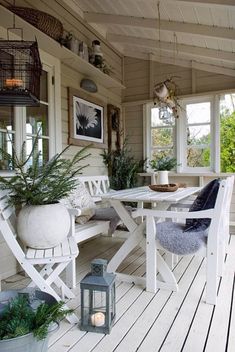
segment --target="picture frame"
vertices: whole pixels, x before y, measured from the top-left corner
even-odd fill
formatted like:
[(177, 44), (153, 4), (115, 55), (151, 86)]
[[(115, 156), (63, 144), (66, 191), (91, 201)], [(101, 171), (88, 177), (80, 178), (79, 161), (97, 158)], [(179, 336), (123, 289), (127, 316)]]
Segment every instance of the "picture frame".
[(68, 143), (74, 145), (80, 146), (84, 146), (91, 145), (91, 147), (100, 148), (107, 148), (107, 141), (106, 143), (107, 135), (107, 122), (106, 105), (100, 100), (80, 90), (72, 88), (68, 88), (69, 106), (69, 134)]

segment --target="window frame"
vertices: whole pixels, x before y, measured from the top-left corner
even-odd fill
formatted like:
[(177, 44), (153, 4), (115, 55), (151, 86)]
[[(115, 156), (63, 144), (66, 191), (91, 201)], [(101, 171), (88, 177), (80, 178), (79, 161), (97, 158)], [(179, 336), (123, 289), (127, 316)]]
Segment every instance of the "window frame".
[[(210, 173), (215, 171), (214, 165), (215, 163), (215, 135), (214, 104), (214, 95), (204, 95), (202, 96), (195, 96), (184, 98), (180, 100), (181, 111), (177, 122), (178, 126), (179, 133), (177, 137), (177, 144), (176, 148), (179, 153), (177, 153), (177, 158), (179, 165), (177, 169), (178, 172), (184, 172), (189, 174), (192, 173)], [(210, 102), (210, 123), (204, 123), (206, 125), (210, 125), (211, 141), (210, 147), (211, 149), (211, 161), (210, 166), (206, 167), (193, 167), (187, 166), (187, 156), (186, 152), (187, 148), (187, 137), (186, 137), (188, 122), (187, 124), (186, 109), (186, 105), (191, 104), (203, 103), (206, 102)], [(204, 125), (203, 123), (197, 125), (200, 126)]]
[[(150, 159), (151, 153), (153, 149), (157, 149), (158, 148), (153, 148), (151, 142), (152, 137), (151, 136), (151, 132), (153, 128), (151, 125), (151, 109), (153, 108), (157, 108), (157, 106), (153, 103), (148, 103), (143, 106), (143, 115), (144, 119), (143, 124), (143, 129), (144, 133), (143, 138), (143, 142), (144, 149), (143, 147), (144, 160), (146, 157), (149, 161)], [(169, 127), (173, 129), (172, 138), (173, 136), (173, 149), (174, 153), (173, 156), (176, 156), (176, 146), (175, 148), (177, 137), (177, 123), (175, 123), (174, 127)], [(150, 167), (147, 162), (147, 170), (151, 172), (151, 167)], [(167, 129), (167, 126), (166, 126), (159, 127), (160, 129), (166, 127)], [(164, 147), (160, 148), (164, 150)], [(159, 128), (158, 127), (154, 127), (157, 128)]]
[[(196, 94), (184, 97), (181, 97), (179, 103), (182, 108), (178, 119), (176, 119), (175, 130), (176, 134), (175, 141), (175, 151), (178, 165), (177, 166), (176, 173), (184, 173), (188, 175), (197, 174), (221, 174), (220, 157), (220, 97), (229, 94), (235, 94), (234, 88), (229, 90), (225, 90), (213, 92)], [(211, 124), (210, 122), (211, 130), (211, 163), (210, 167), (187, 167), (186, 164), (186, 152), (185, 154), (187, 140), (186, 139), (186, 104), (205, 102), (210, 100), (211, 104)], [(152, 102), (148, 102), (143, 107), (143, 132), (144, 154), (144, 158), (150, 159), (151, 151), (151, 123), (150, 119), (151, 113), (151, 108), (155, 106)], [(148, 165), (147, 167), (147, 171), (153, 171)]]

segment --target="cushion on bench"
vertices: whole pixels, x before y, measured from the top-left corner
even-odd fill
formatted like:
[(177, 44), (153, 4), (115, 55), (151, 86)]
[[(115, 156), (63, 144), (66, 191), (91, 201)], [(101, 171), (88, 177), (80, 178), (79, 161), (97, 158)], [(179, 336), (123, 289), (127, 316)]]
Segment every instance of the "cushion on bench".
[[(110, 222), (108, 234), (110, 235), (113, 234), (117, 227), (120, 221), (120, 217), (119, 216), (113, 207), (110, 207), (106, 208), (99, 208), (95, 209), (95, 212), (94, 216), (90, 219), (95, 220), (101, 220), (108, 221)], [(130, 206), (127, 206), (125, 207), (128, 212), (131, 213), (132, 209)]]

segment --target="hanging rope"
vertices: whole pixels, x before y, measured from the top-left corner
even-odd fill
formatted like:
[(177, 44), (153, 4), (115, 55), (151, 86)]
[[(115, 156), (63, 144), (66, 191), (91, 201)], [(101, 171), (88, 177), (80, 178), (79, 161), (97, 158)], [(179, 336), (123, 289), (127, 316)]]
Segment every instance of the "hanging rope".
[(157, 4), (158, 20), (158, 33), (159, 39), (158, 37), (159, 45), (159, 60), (161, 63), (161, 23), (160, 8), (160, 2), (159, 0)]

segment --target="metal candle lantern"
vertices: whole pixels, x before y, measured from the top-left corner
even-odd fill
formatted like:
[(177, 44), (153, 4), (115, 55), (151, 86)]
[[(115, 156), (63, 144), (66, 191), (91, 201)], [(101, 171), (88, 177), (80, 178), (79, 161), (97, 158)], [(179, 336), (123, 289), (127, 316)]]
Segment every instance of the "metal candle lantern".
[(19, 41), (1, 40), (0, 43), (0, 105), (9, 106), (32, 106), (39, 105), (40, 93), (40, 76), (42, 71), (42, 67), (39, 54), (37, 42), (25, 41)]
[(91, 273), (88, 273), (80, 283), (81, 291), (81, 330), (109, 334), (115, 319), (116, 312), (115, 303), (115, 274), (111, 273), (107, 273), (106, 269), (107, 267), (107, 261), (102, 259), (94, 259), (91, 264)]

